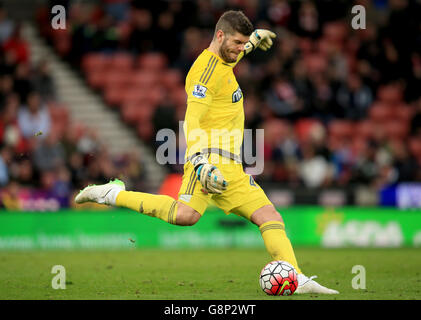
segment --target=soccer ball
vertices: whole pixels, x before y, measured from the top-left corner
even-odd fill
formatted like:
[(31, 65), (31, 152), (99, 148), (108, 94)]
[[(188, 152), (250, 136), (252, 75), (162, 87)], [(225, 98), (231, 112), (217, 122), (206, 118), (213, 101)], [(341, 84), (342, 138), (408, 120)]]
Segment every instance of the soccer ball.
[(297, 277), (297, 273), (295, 269), (292, 265), (285, 261), (272, 261), (265, 266), (262, 270), (260, 274), (260, 285), (262, 289), (266, 294), (271, 295), (284, 295), (282, 296), (292, 295), (295, 291), (298, 285)]

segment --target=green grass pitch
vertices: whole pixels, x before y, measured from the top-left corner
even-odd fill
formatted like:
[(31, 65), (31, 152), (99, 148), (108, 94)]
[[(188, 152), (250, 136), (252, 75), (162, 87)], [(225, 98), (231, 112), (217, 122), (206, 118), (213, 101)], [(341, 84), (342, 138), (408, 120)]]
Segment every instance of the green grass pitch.
[[(308, 275), (318, 275), (318, 281), (322, 284), (340, 291), (340, 295), (293, 295), (289, 297), (273, 297), (265, 295), (259, 286), (258, 279), (261, 268), (269, 261), (267, 254), (264, 250), (227, 249), (223, 250), (163, 250), (93, 251), (76, 251), (0, 252), (0, 299), (39, 299), (43, 300), (74, 299), (187, 300), (242, 300), (313, 299), (348, 299), (357, 300), (379, 299), (408, 300), (421, 298), (421, 255), (419, 249), (340, 249), (296, 248), (296, 254), (302, 269)], [(51, 272), (53, 265), (63, 265), (66, 271), (66, 289), (53, 289), (51, 283), (54, 276)], [(352, 268), (355, 264), (365, 266), (366, 276), (366, 289), (352, 289), (352, 279), (358, 274), (352, 274)]]

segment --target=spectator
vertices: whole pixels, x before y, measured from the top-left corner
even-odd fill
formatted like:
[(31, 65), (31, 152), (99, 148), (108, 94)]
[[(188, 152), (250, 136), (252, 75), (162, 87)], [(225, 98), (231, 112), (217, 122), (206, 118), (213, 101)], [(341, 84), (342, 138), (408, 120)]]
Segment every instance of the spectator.
[(64, 165), (65, 161), (65, 154), (64, 149), (60, 142), (57, 134), (55, 131), (51, 131), (49, 135), (37, 146), (33, 153), (33, 158), (34, 164), (37, 169), (41, 171), (52, 171)]
[(31, 92), (28, 96), (27, 102), (27, 106), (21, 109), (18, 114), (18, 118), (19, 126), (25, 138), (30, 138), (38, 135), (40, 139), (44, 139), (48, 135), (50, 131), (51, 121), (49, 113), (46, 106), (41, 103), (40, 95), (36, 92)]
[(126, 21), (128, 18), (130, 5), (129, 7), (129, 0), (103, 0), (103, 1), (105, 5), (105, 10), (106, 14), (110, 15), (115, 21), (119, 22)]
[(4, 74), (0, 79), (0, 111), (3, 111), (4, 108), (6, 103), (7, 98), (12, 94), (13, 90), (13, 84), (14, 80), (12, 76), (7, 74)]
[(168, 57), (170, 61), (175, 61), (179, 54), (179, 47), (180, 39), (177, 31), (174, 24), (175, 19), (173, 13), (170, 11), (165, 11), (160, 13), (157, 20), (157, 26), (154, 28), (156, 36), (156, 49), (165, 53)]
[(15, 27), (13, 21), (8, 18), (6, 9), (4, 8), (2, 4), (0, 4), (0, 45), (6, 42), (11, 36)]
[(33, 88), (30, 76), (30, 69), (29, 64), (23, 63), (21, 63), (17, 65), (17, 66), (14, 77), (13, 90), (15, 92), (19, 95), (20, 101), (23, 102), (27, 101), (28, 95), (28, 93), (32, 91), (34, 89)]
[(147, 10), (143, 9), (134, 9), (132, 12), (132, 30), (128, 42), (128, 48), (131, 52), (135, 54), (139, 54), (151, 51), (154, 49), (154, 40), (155, 36), (153, 33), (153, 18), (151, 12)]
[(18, 123), (17, 117), (19, 106), (19, 99), (16, 94), (12, 94), (7, 97), (6, 105), (4, 111), (0, 115), (0, 144), (4, 144), (12, 148), (13, 152), (17, 154), (24, 154), (27, 150), (28, 146), (23, 136)]
[(22, 208), (19, 194), (20, 190), (20, 188), (19, 184), (15, 181), (11, 181), (2, 191), (0, 194), (1, 198), (0, 204), (0, 208), (3, 208), (9, 210), (21, 210)]
[(298, 36), (303, 37), (307, 37), (313, 39), (320, 37), (321, 33), (321, 28), (319, 15), (317, 9), (315, 5), (312, 1), (301, 1), (297, 14), (297, 17), (293, 17), (290, 21), (290, 27)]
[(23, 39), (21, 34), (22, 30), (21, 25), (17, 25), (14, 30), (12, 34), (8, 39), (8, 40), (3, 43), (3, 51), (12, 53), (15, 58), (17, 63), (23, 63), (25, 64), (29, 62), (29, 48), (27, 42)]
[(46, 102), (51, 101), (57, 101), (57, 96), (55, 84), (54, 79), (53, 79), (49, 69), (49, 63), (45, 60), (41, 60), (38, 65), (35, 71), (35, 74), (33, 78), (33, 85), (36, 91), (39, 92), (41, 99)]
[(300, 176), (304, 183), (306, 187), (312, 188), (316, 188), (321, 187), (328, 184), (331, 178), (332, 174), (332, 169), (328, 162), (321, 156), (316, 155), (314, 148), (311, 144), (304, 144), (301, 149), (303, 157), (299, 167), (299, 172)]
[(8, 184), (9, 180), (8, 164), (11, 160), (12, 154), (12, 152), (9, 147), (8, 147), (2, 146), (4, 147), (0, 147), (0, 186), (2, 187)]
[(269, 108), (273, 111), (276, 116), (286, 118), (292, 119), (296, 119), (300, 116), (304, 106), (303, 102), (297, 95), (293, 86), (288, 82), (286, 78), (279, 76), (274, 80), (270, 89), (266, 94), (265, 100)]
[(348, 119), (355, 120), (359, 120), (363, 118), (367, 115), (367, 111), (369, 107), (373, 101), (373, 96), (370, 88), (363, 83), (360, 76), (354, 73), (349, 75), (346, 84), (341, 85), (337, 93), (336, 99), (337, 103), (341, 109), (343, 116)]

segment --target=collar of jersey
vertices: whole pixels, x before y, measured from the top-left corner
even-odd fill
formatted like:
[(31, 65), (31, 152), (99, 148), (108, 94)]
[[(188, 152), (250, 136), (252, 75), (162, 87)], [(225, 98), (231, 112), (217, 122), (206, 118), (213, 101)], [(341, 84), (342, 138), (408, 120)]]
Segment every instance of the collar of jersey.
[(221, 64), (229, 67), (231, 68), (234, 66), (231, 64), (227, 63), (220, 57), (206, 48), (205, 51), (209, 54), (217, 58), (221, 63)]

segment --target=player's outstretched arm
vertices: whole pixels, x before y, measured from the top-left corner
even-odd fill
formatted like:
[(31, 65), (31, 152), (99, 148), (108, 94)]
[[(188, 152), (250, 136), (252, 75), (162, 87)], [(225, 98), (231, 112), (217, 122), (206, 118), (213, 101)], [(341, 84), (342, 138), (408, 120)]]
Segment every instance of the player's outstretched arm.
[(276, 36), (277, 35), (273, 32), (265, 29), (258, 29), (254, 30), (244, 48), (244, 55), (248, 54), (253, 51), (257, 48), (259, 48), (264, 51), (267, 51), (273, 44), (273, 40)]
[(219, 169), (213, 165), (209, 163), (204, 155), (198, 152), (190, 161), (193, 165), (197, 176), (202, 185), (206, 192), (220, 194), (225, 191), (228, 185)]

